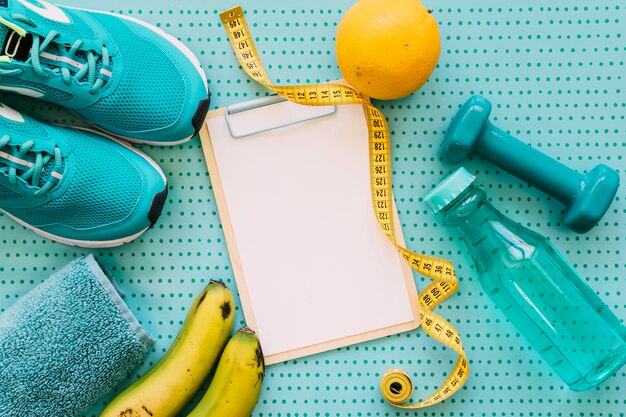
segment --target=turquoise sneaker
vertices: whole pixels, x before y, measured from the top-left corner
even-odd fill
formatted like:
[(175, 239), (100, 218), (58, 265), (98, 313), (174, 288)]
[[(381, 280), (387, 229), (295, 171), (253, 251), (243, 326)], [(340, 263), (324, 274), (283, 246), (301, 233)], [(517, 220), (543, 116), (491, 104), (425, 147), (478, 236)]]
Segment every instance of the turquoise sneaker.
[(0, 0), (0, 83), (0, 89), (41, 99), (66, 107), (99, 129), (132, 142), (160, 145), (172, 145), (188, 141), (199, 131), (209, 107), (207, 80), (198, 60), (189, 49), (176, 39), (155, 27), (132, 17), (103, 12), (56, 6), (42, 0)]
[(120, 140), (114, 141), (94, 133), (47, 125), (0, 104), (0, 211), (42, 236), (70, 245), (94, 248), (100, 248), (117, 246), (136, 238), (148, 229), (157, 221), (167, 197), (166, 179), (157, 164), (146, 155)]

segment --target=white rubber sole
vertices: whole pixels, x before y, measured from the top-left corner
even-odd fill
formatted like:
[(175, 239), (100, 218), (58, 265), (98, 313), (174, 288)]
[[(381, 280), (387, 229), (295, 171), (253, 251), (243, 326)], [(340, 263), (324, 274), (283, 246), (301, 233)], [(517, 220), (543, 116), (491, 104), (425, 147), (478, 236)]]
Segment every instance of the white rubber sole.
[[(161, 147), (164, 146), (172, 146), (186, 143), (192, 139), (195, 135), (193, 135), (181, 140), (169, 142), (161, 142), (145, 141), (118, 135), (103, 129), (85, 120), (78, 114), (74, 111), (69, 109), (65, 109), (87, 124), (90, 126), (89, 127), (66, 124), (57, 124), (58, 126), (67, 127), (93, 132), (114, 140), (126, 146), (128, 141), (130, 143), (157, 146)], [(130, 147), (135, 151), (142, 152), (134, 148)]]
[(136, 234), (126, 237), (114, 240), (106, 241), (92, 241), (69, 239), (54, 235), (32, 226), (0, 208), (0, 212), (4, 213), (7, 217), (11, 218), (19, 224), (28, 229), (43, 237), (66, 245), (87, 248), (110, 248), (120, 246), (126, 243), (133, 241), (149, 229), (149, 227), (144, 229)]
[[(24, 227), (45, 238), (67, 245), (93, 249), (100, 248), (110, 248), (120, 246), (136, 239), (148, 230), (150, 227), (145, 228), (139, 232), (130, 236), (108, 241), (94, 241), (71, 239), (66, 238), (49, 233), (35, 227), (14, 216), (2, 209), (0, 211)], [(145, 160), (156, 169), (163, 180), (164, 184), (164, 190), (167, 186), (167, 180), (165, 175), (162, 170), (158, 165), (151, 157), (122, 140), (111, 135), (103, 134), (88, 128), (80, 127), (73, 127), (76, 129), (90, 131), (103, 135), (137, 154)], [(59, 126), (67, 127), (65, 124)]]
[[(83, 127), (75, 127), (84, 130), (86, 130), (106, 136), (112, 139), (120, 139), (127, 142), (131, 142), (137, 144), (142, 144), (156, 146), (173, 146), (183, 144), (190, 141), (195, 135), (195, 134), (183, 139), (177, 141), (165, 142), (148, 141), (122, 136), (105, 130), (86, 121), (85, 122), (89, 123), (90, 127), (89, 128)], [(79, 115), (74, 112), (71, 112), (83, 120)]]

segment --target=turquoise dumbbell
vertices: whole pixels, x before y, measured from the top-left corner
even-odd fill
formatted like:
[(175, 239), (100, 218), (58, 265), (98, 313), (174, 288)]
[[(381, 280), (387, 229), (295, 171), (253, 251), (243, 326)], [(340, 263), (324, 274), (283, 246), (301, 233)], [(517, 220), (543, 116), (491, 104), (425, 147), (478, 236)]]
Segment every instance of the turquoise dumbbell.
[(548, 194), (566, 206), (563, 222), (569, 228), (580, 233), (588, 232), (602, 217), (609, 207), (615, 196), (619, 183), (619, 177), (616, 171), (603, 164), (598, 165), (585, 175), (569, 168), (508, 134), (488, 121), (492, 106), (486, 98), (479, 96), (472, 96), (457, 113), (446, 134), (441, 151), (441, 156), (446, 160), (453, 163), (459, 163), (471, 154), (480, 156)]

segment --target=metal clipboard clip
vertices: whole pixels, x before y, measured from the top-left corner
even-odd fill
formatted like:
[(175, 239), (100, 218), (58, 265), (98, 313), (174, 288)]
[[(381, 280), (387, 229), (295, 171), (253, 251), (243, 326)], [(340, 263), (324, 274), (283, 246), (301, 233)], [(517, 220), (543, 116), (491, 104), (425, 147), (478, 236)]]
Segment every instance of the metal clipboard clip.
[[(225, 119), (232, 138), (240, 138), (272, 130), (289, 126), (327, 116), (336, 113), (337, 106), (308, 106), (290, 102), (278, 95), (271, 95), (266, 97), (228, 106), (225, 113)], [(254, 110), (254, 115), (250, 114), (250, 110)]]

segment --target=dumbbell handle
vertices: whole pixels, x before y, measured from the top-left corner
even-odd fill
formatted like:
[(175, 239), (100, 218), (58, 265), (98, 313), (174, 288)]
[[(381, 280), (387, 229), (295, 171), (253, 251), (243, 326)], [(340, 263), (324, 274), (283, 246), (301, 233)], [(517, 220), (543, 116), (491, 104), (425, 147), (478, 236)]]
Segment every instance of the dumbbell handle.
[(474, 148), (474, 153), (498, 166), (555, 198), (564, 204), (569, 204), (579, 191), (583, 175), (517, 139), (487, 121), (485, 124)]
[(480, 156), (534, 186), (564, 204), (566, 208), (563, 217), (563, 223), (572, 230), (582, 233), (589, 231), (602, 217), (608, 209), (615, 196), (619, 183), (619, 177), (616, 171), (603, 164), (598, 164), (584, 175), (577, 172), (513, 137), (490, 123), (489, 118), (492, 107), (488, 100), (480, 96), (474, 96), (468, 100), (457, 113), (447, 131), (442, 145), (441, 154), (444, 159), (453, 163), (459, 163), (471, 154)]

